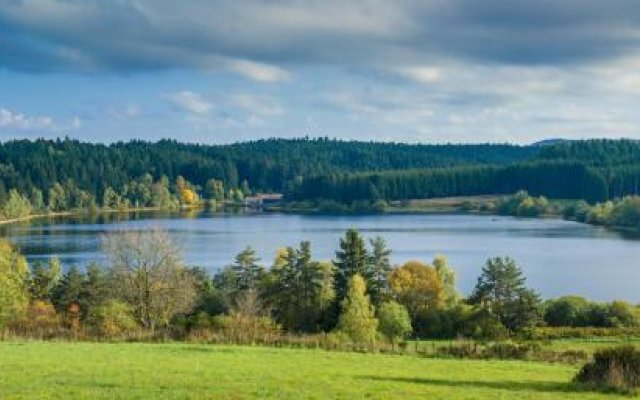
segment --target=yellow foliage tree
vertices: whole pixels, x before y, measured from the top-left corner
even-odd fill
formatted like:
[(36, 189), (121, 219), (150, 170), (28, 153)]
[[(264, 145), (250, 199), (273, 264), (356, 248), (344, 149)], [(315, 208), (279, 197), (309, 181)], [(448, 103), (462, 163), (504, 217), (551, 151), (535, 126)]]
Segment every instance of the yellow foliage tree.
[(181, 203), (187, 205), (192, 205), (196, 203), (198, 199), (198, 197), (196, 193), (192, 189), (186, 188), (182, 188), (180, 192)]
[(28, 266), (25, 258), (15, 249), (11, 243), (4, 239), (0, 239), (0, 328), (15, 318), (22, 316), (26, 310), (28, 303), (28, 288), (26, 284), (29, 273)]
[(356, 343), (363, 344), (372, 344), (375, 340), (377, 329), (379, 323), (376, 317), (374, 308), (371, 304), (368, 295), (366, 295), (366, 284), (364, 279), (358, 273), (349, 278), (346, 296), (342, 303), (342, 312), (339, 318), (337, 329), (348, 336), (352, 340)]
[(409, 261), (400, 267), (395, 269), (390, 275), (389, 281), (391, 288), (399, 303), (405, 306), (413, 319), (420, 313), (432, 309), (442, 307), (445, 296), (443, 283), (436, 269), (429, 265), (418, 261)]

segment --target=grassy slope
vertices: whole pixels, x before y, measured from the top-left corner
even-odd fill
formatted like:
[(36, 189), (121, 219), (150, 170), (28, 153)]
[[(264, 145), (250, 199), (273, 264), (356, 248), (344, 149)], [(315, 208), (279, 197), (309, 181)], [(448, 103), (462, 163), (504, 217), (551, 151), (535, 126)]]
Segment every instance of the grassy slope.
[(32, 342), (28, 343), (0, 343), (0, 399), (63, 398), (109, 399), (212, 398), (248, 399), (257, 398), (337, 398), (348, 399), (371, 398), (487, 399), (615, 399), (617, 395), (585, 392), (568, 383), (576, 371), (575, 367), (528, 362), (439, 360), (414, 357), (283, 349), (177, 344), (109, 344)]

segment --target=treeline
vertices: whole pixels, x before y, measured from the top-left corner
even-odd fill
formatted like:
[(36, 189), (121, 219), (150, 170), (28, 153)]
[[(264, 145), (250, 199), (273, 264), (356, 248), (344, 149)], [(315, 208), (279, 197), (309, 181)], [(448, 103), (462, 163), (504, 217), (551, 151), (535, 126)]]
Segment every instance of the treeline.
[(609, 198), (607, 181), (597, 170), (578, 163), (554, 162), (532, 162), (505, 166), (455, 167), (443, 169), (431, 169), (349, 174), (327, 174), (308, 178), (299, 183), (294, 190), (293, 199), (297, 201), (325, 199), (348, 204), (357, 201), (399, 200), (489, 194), (501, 194), (514, 193), (523, 189), (535, 195), (543, 195), (554, 198), (583, 199), (592, 202), (605, 200)]
[(626, 196), (617, 200), (596, 203), (592, 205), (583, 200), (568, 202), (561, 202), (551, 201), (543, 196), (531, 196), (527, 191), (520, 191), (514, 195), (495, 200), (485, 201), (465, 206), (466, 211), (475, 211), (522, 217), (555, 216), (561, 216), (566, 219), (596, 225), (640, 230), (640, 196)]
[(341, 240), (333, 261), (314, 261), (310, 242), (301, 242), (299, 246), (279, 249), (270, 267), (264, 266), (250, 247), (239, 253), (231, 264), (213, 276), (198, 268), (186, 267), (178, 250), (164, 232), (130, 232), (106, 236), (103, 245), (108, 260), (103, 266), (92, 265), (82, 270), (74, 266), (63, 273), (57, 260), (28, 266), (24, 258), (6, 241), (0, 242), (0, 333), (29, 337), (50, 338), (54, 337), (128, 339), (174, 338), (233, 343), (278, 343), (286, 337), (325, 343), (350, 343), (360, 346), (373, 346), (382, 339), (393, 346), (408, 337), (495, 339), (526, 335), (538, 326), (622, 328), (636, 327), (638, 321), (636, 308), (623, 301), (601, 304), (574, 297), (567, 297), (542, 303), (539, 295), (526, 285), (526, 279), (514, 260), (499, 257), (489, 259), (482, 268), (472, 293), (466, 299), (457, 292), (455, 274), (444, 256), (438, 256), (430, 263), (410, 261), (400, 265), (391, 265), (391, 251), (380, 236), (366, 241), (357, 230), (348, 230)]
[[(16, 208), (24, 210), (28, 199), (33, 210), (68, 210), (96, 207), (135, 207), (175, 204), (181, 194), (175, 183), (180, 179), (190, 183), (190, 189), (203, 198), (211, 198), (212, 182), (223, 185), (226, 198), (236, 197), (241, 192), (280, 192), (291, 200), (328, 200), (345, 204), (417, 198), (480, 194), (513, 193), (524, 188), (532, 194), (558, 198), (573, 198), (596, 202), (638, 193), (640, 188), (639, 143), (631, 140), (597, 140), (559, 143), (551, 146), (473, 145), (411, 145), (407, 144), (343, 141), (324, 138), (306, 139), (273, 139), (217, 146), (186, 144), (168, 140), (152, 143), (137, 141), (108, 145), (85, 143), (73, 140), (17, 140), (0, 144), (0, 209), (14, 217)], [(144, 192), (154, 183), (166, 187), (174, 198), (169, 202), (159, 185), (153, 199), (135, 186), (142, 184)]]
[(504, 165), (454, 166), (447, 168), (435, 168), (357, 173), (322, 173), (298, 182), (294, 190), (293, 197), (296, 201), (313, 200), (329, 200), (347, 204), (359, 201), (398, 200), (471, 195), (514, 193), (523, 189), (536, 196), (544, 195), (551, 198), (582, 199), (592, 203), (640, 193), (640, 142), (631, 140), (589, 140), (585, 141), (563, 142), (554, 145), (541, 147), (539, 153), (526, 160)]
[(109, 145), (86, 143), (68, 139), (62, 140), (11, 141), (0, 144), (0, 202), (6, 199), (3, 195), (13, 189), (26, 196), (34, 187), (45, 193), (56, 183), (71, 181), (97, 199), (102, 198), (108, 186), (119, 192), (132, 179), (150, 174), (155, 181), (164, 176), (172, 183), (180, 176), (198, 186), (204, 186), (208, 179), (220, 180), (229, 188), (238, 188), (245, 180), (254, 190), (284, 192), (295, 180), (320, 172), (346, 172), (435, 167), (445, 167), (464, 164), (500, 164), (509, 163), (529, 157), (538, 151), (533, 148), (505, 145), (418, 145), (364, 142), (347, 142), (323, 138), (319, 139), (273, 139), (227, 145), (211, 146), (179, 143), (175, 141), (165, 140), (154, 143), (134, 141)]
[(220, 206), (226, 203), (239, 203), (253, 193), (245, 180), (239, 188), (226, 188), (222, 181), (214, 179), (208, 179), (203, 187), (195, 185), (180, 176), (172, 183), (165, 175), (156, 181), (148, 173), (140, 177), (131, 179), (117, 190), (108, 185), (104, 190), (101, 198), (96, 198), (94, 194), (81, 188), (73, 180), (68, 180), (61, 183), (56, 182), (44, 193), (38, 188), (32, 187), (27, 195), (21, 194), (17, 189), (12, 189), (5, 195), (6, 199), (0, 211), (0, 219), (10, 220), (24, 218), (33, 215), (79, 211), (95, 212), (100, 211), (121, 211), (148, 208), (168, 210), (199, 205), (214, 207)]

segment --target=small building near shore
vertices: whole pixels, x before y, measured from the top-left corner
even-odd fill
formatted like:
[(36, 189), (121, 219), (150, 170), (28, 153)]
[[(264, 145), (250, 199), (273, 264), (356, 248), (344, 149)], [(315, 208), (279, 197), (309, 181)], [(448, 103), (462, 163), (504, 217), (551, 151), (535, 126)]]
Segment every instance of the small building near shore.
[(244, 205), (247, 207), (257, 208), (261, 208), (265, 206), (276, 205), (282, 201), (283, 195), (278, 193), (272, 194), (258, 194), (254, 196), (245, 197), (244, 201)]

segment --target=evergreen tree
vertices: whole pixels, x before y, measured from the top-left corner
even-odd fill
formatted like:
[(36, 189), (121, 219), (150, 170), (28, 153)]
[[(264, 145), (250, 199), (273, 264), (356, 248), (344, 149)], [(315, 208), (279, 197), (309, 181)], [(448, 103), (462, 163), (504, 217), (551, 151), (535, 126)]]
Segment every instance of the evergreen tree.
[(474, 305), (486, 312), (512, 332), (517, 332), (523, 329), (534, 326), (541, 319), (541, 303), (538, 295), (532, 290), (526, 287), (526, 279), (521, 270), (512, 259), (497, 257), (488, 260), (485, 266), (469, 299), (469, 303)]
[(35, 263), (30, 276), (29, 285), (32, 299), (46, 301), (51, 301), (53, 292), (53, 290), (61, 279), (61, 268), (59, 260), (56, 258), (51, 258), (46, 264), (39, 262)]
[[(74, 304), (80, 307), (82, 300), (82, 296), (85, 285), (85, 276), (75, 265), (70, 267), (60, 280), (53, 290), (52, 298), (52, 302), (54, 306), (59, 313), (63, 314)], [(81, 308), (80, 312), (85, 313), (86, 311)]]
[(259, 259), (256, 255), (255, 250), (248, 246), (235, 257), (235, 261), (231, 266), (231, 270), (233, 271), (236, 281), (236, 291), (255, 290), (261, 277), (265, 271), (258, 263)]
[(85, 278), (80, 296), (79, 302), (83, 318), (86, 318), (88, 314), (91, 310), (107, 301), (112, 290), (109, 286), (110, 284), (109, 278), (103, 269), (98, 265), (93, 263), (86, 267)]
[(366, 282), (370, 280), (371, 276), (369, 258), (365, 245), (364, 240), (356, 229), (349, 229), (345, 234), (344, 238), (340, 238), (340, 249), (336, 253), (336, 259), (334, 263), (336, 270), (335, 288), (337, 301), (341, 301), (346, 295), (349, 279), (358, 273)]
[(373, 304), (378, 305), (388, 297), (389, 293), (388, 277), (392, 270), (390, 259), (391, 250), (387, 246), (386, 242), (382, 237), (378, 236), (369, 240), (372, 248), (370, 261), (371, 271), (371, 277), (369, 281), (369, 292)]

